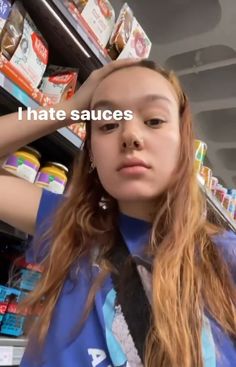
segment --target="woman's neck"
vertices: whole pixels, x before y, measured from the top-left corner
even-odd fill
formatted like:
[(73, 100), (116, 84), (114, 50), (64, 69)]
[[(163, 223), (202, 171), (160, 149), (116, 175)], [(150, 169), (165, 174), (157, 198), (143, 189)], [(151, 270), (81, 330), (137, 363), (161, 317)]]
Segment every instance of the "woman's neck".
[(151, 222), (153, 217), (154, 208), (153, 207), (153, 200), (151, 205), (151, 202), (140, 202), (142, 201), (136, 202), (130, 202), (124, 201), (126, 202), (120, 202), (118, 203), (120, 212), (128, 216), (142, 220), (149, 222)]

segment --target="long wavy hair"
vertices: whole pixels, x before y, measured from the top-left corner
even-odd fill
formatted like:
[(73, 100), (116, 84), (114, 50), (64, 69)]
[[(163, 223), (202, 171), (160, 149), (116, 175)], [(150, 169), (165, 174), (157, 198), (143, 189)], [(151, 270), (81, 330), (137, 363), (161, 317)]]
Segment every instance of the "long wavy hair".
[[(153, 257), (152, 286), (152, 323), (145, 344), (145, 367), (203, 367), (201, 339), (204, 311), (209, 312), (224, 330), (232, 337), (236, 336), (236, 301), (233, 280), (227, 265), (220, 255), (212, 239), (213, 235), (220, 233), (223, 229), (207, 219), (205, 214), (206, 204), (205, 199), (198, 185), (194, 168), (194, 141), (190, 109), (188, 101), (174, 72), (168, 72), (149, 61), (141, 61), (138, 66), (152, 69), (159, 73), (171, 83), (178, 97), (179, 107), (179, 121), (181, 141), (179, 160), (170, 184), (157, 199), (157, 210), (152, 222), (152, 227), (148, 245), (148, 250)], [(50, 250), (43, 262), (44, 272), (41, 280), (24, 305), (31, 308), (32, 312), (38, 309), (39, 302), (43, 302), (37, 325), (36, 339), (40, 345), (45, 340), (56, 303), (59, 298), (64, 283), (70, 273), (72, 266), (85, 256), (89, 258), (94, 246), (99, 244), (99, 263), (101, 271), (91, 287), (85, 307), (83, 322), (85, 321), (93, 305), (94, 297), (106, 277), (112, 269), (106, 255), (114, 245), (114, 235), (117, 224), (118, 205), (115, 199), (106, 192), (99, 180), (96, 170), (91, 173), (89, 156), (91, 132), (91, 126), (88, 122), (86, 142), (83, 150), (76, 159), (69, 193), (55, 214), (53, 225), (44, 237), (50, 238)], [(106, 205), (105, 211), (102, 202)]]

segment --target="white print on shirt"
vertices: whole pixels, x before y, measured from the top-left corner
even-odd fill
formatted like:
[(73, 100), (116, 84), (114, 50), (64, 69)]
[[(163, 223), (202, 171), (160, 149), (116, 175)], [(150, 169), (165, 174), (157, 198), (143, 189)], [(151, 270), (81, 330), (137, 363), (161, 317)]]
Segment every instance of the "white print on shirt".
[(0, 0), (0, 12), (4, 15), (6, 12), (8, 8), (7, 4), (4, 4), (2, 0)]
[[(97, 366), (107, 358), (106, 354), (103, 350), (99, 349), (90, 348), (89, 350), (88, 348), (88, 353), (92, 358), (92, 366), (95, 367)], [(110, 365), (106, 367), (113, 367)]]

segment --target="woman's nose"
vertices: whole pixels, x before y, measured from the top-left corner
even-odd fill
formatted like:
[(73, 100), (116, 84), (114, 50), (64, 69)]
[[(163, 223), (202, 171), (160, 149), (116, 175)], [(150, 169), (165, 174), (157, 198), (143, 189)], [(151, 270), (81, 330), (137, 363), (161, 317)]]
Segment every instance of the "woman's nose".
[(121, 144), (122, 148), (122, 150), (142, 150), (143, 148), (143, 139), (139, 134), (135, 133), (128, 133), (130, 134), (123, 135)]

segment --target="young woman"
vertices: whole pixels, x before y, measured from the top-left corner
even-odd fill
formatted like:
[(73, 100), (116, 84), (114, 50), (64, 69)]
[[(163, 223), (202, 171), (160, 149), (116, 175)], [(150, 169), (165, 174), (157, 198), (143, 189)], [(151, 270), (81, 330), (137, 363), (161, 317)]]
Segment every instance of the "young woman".
[[(191, 118), (188, 102), (175, 75), (156, 67), (151, 61), (117, 61), (93, 73), (74, 98), (59, 107), (65, 109), (69, 115), (71, 109), (132, 110), (133, 120), (92, 121), (87, 123), (87, 137), (83, 151), (76, 162), (69, 194), (64, 197), (40, 189), (19, 179), (10, 177), (3, 172), (0, 179), (0, 218), (24, 231), (34, 234), (35, 238), (27, 254), (28, 260), (42, 263), (45, 268), (42, 279), (26, 304), (36, 311), (41, 301), (40, 316), (30, 338), (30, 342), (22, 362), (21, 367), (106, 367), (110, 366), (121, 367), (232, 367), (236, 365), (236, 302), (235, 293), (236, 259), (236, 235), (210, 223), (205, 217), (205, 200), (199, 190), (194, 169), (194, 144)], [(58, 128), (62, 122), (49, 121), (45, 128), (45, 122), (18, 122), (16, 115), (1, 118), (2, 156), (29, 142)], [(124, 240), (129, 261), (117, 261), (119, 273), (115, 272), (114, 259), (122, 247)], [(127, 289), (126, 296), (119, 296)]]

